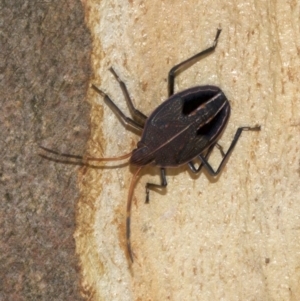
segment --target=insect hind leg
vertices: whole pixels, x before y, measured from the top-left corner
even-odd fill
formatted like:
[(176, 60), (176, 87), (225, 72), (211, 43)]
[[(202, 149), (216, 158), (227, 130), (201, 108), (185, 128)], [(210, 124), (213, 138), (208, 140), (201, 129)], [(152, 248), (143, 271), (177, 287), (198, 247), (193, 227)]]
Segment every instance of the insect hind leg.
[(223, 158), (216, 171), (212, 168), (212, 166), (208, 163), (207, 158), (200, 155), (198, 156), (202, 163), (201, 163), (206, 169), (212, 176), (217, 176), (220, 172), (224, 166), (226, 162), (233, 150), (243, 131), (260, 131), (261, 127), (260, 126), (256, 126), (254, 127), (239, 127), (236, 132), (234, 137), (229, 148), (223, 157)]
[[(198, 167), (197, 169), (195, 165), (192, 161), (187, 163), (189, 164), (188, 165), (190, 169), (193, 173), (199, 173), (202, 169), (202, 168), (204, 165), (202, 161)], [(207, 151), (204, 157), (206, 161), (209, 157), (213, 149), (216, 145), (217, 144), (212, 144)]]
[[(214, 143), (216, 144), (211, 145), (205, 155), (205, 160), (207, 161), (214, 147), (218, 148), (223, 158), (225, 157), (225, 152), (224, 154), (223, 147), (218, 143)], [(200, 164), (197, 169), (195, 165), (192, 161), (187, 163), (190, 169), (193, 173), (199, 173), (204, 165), (202, 162)]]
[(165, 188), (167, 185), (166, 175), (165, 168), (161, 168), (160, 170), (161, 180), (161, 184), (150, 183), (146, 183), (146, 203), (149, 203), (149, 190), (155, 188)]

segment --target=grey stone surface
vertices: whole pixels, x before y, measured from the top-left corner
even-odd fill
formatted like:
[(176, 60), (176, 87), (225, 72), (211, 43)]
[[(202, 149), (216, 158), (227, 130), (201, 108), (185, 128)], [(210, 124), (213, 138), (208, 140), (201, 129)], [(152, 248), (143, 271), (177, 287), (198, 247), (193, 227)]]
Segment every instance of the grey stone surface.
[(91, 41), (89, 33), (84, 23), (84, 14), (81, 2), (76, 0), (58, 1), (14, 1), (1, 1), (0, 8), (0, 79), (1, 99), (0, 122), (0, 147), (1, 155), (0, 180), (0, 300), (83, 300), (80, 294), (79, 272), (74, 240), (76, 201), (78, 194), (76, 186), (76, 166), (64, 165), (45, 160), (38, 156), (38, 145), (43, 145), (51, 148), (73, 153), (83, 154), (89, 133), (89, 106), (85, 99), (90, 73), (90, 61)]

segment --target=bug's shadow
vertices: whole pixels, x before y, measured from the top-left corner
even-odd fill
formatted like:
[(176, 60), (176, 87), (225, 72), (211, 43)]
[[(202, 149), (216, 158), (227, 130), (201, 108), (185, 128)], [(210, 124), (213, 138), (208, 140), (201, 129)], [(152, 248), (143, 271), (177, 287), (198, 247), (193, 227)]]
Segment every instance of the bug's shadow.
[(223, 172), (223, 170), (221, 170), (217, 176), (212, 176), (207, 170), (203, 168), (200, 172), (196, 173), (192, 172), (186, 165), (186, 168), (190, 176), (193, 180), (197, 180), (200, 177), (204, 175), (211, 183), (216, 183), (221, 176), (221, 175)]
[[(189, 165), (184, 165), (179, 167), (173, 168), (166, 168), (166, 177), (168, 181), (168, 177), (175, 177), (182, 173), (188, 173), (190, 177), (194, 180), (196, 180), (200, 177), (202, 176), (206, 176), (208, 180), (212, 183), (216, 183), (221, 176), (223, 172), (222, 170), (217, 176), (213, 176), (204, 168), (203, 168), (197, 173), (193, 173), (188, 166)], [(151, 181), (150, 178), (148, 182), (146, 179), (146, 183), (149, 183), (160, 184), (160, 169), (156, 167), (150, 166), (145, 166), (142, 171), (140, 175), (142, 177), (146, 176), (144, 177), (151, 176)], [(170, 190), (171, 188), (170, 184), (165, 187), (151, 187), (150, 191), (155, 193), (157, 193), (163, 196), (167, 194), (169, 188)], [(130, 166), (130, 170), (133, 174), (135, 167), (131, 166)]]

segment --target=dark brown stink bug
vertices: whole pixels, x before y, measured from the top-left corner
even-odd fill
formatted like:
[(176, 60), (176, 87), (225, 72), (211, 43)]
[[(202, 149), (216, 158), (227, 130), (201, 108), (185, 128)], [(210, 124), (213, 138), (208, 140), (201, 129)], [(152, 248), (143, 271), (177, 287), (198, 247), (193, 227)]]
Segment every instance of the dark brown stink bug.
[[(92, 84), (92, 88), (98, 92), (124, 124), (142, 132), (140, 140), (137, 144), (137, 148), (128, 154), (115, 158), (86, 158), (87, 161), (111, 161), (124, 159), (130, 157), (130, 164), (136, 165), (137, 169), (132, 179), (128, 195), (127, 206), (126, 228), (127, 248), (129, 257), (133, 262), (133, 255), (130, 242), (130, 216), (133, 191), (140, 170), (147, 165), (151, 165), (160, 168), (161, 184), (146, 183), (146, 202), (149, 202), (149, 190), (153, 188), (163, 188), (167, 186), (166, 174), (165, 169), (171, 167), (177, 167), (187, 163), (193, 173), (199, 173), (203, 166), (213, 176), (218, 175), (232, 151), (243, 131), (260, 131), (260, 126), (238, 128), (228, 150), (225, 154), (217, 142), (230, 116), (230, 105), (227, 98), (219, 87), (209, 85), (190, 88), (174, 94), (174, 80), (176, 75), (189, 67), (200, 58), (213, 52), (216, 48), (221, 29), (218, 29), (213, 45), (172, 68), (169, 72), (168, 79), (168, 90), (169, 98), (156, 108), (152, 114), (148, 117), (135, 108), (125, 85), (113, 69), (109, 69), (119, 83), (133, 118), (126, 117), (106, 93)], [(220, 150), (223, 157), (216, 171), (211, 166), (207, 160), (215, 145)], [(42, 147), (46, 151), (65, 156), (82, 159), (82, 157), (60, 154), (46, 148)], [(194, 159), (200, 160), (200, 165), (196, 167)]]

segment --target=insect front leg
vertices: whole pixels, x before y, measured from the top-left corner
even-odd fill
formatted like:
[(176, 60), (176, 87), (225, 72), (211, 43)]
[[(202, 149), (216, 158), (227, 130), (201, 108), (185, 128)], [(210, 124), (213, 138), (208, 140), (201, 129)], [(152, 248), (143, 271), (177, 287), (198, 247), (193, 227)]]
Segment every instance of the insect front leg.
[(178, 64), (171, 68), (169, 72), (168, 79), (168, 91), (169, 97), (174, 94), (174, 82), (176, 75), (185, 70), (195, 63), (198, 59), (214, 51), (217, 45), (218, 39), (221, 32), (221, 29), (217, 29), (217, 31), (214, 42), (212, 46), (206, 49), (184, 61)]
[(140, 125), (144, 126), (147, 116), (145, 115), (137, 109), (136, 109), (130, 96), (128, 92), (127, 88), (125, 84), (120, 78), (111, 66), (111, 68), (109, 69), (114, 76), (118, 82), (121, 88), (126, 101), (129, 108), (132, 116), (134, 120), (138, 122)]
[(165, 188), (167, 185), (166, 175), (165, 168), (161, 168), (160, 170), (161, 178), (161, 184), (147, 183), (146, 184), (146, 203), (149, 203), (149, 190), (155, 188)]
[(107, 104), (121, 121), (125, 126), (129, 125), (133, 128), (139, 131), (142, 131), (144, 126), (144, 125), (139, 123), (132, 119), (126, 116), (118, 107), (107, 94), (92, 84), (92, 88), (104, 98), (104, 100)]
[(224, 166), (226, 161), (230, 155), (234, 148), (236, 144), (239, 139), (242, 132), (245, 131), (260, 131), (261, 127), (260, 126), (257, 126), (253, 127), (242, 127), (238, 128), (234, 137), (228, 150), (224, 156), (219, 166), (216, 171), (212, 168), (212, 167), (208, 162), (206, 158), (201, 155), (198, 156), (201, 161), (203, 165), (212, 176), (217, 176), (220, 172)]

